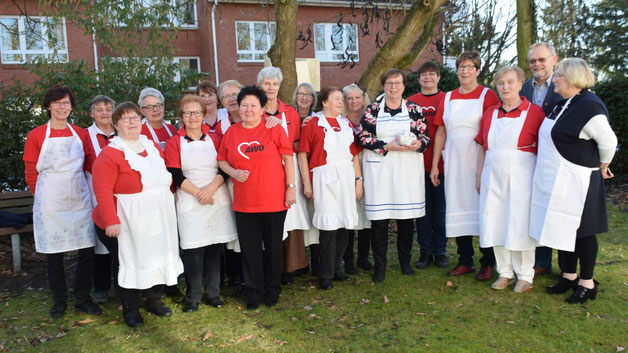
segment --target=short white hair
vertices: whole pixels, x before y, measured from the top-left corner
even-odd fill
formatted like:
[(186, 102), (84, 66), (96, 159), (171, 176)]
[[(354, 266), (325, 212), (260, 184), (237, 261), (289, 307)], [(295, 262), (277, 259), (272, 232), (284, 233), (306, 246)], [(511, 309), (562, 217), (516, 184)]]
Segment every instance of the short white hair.
[(146, 97), (151, 96), (158, 98), (160, 100), (161, 104), (164, 104), (165, 100), (165, 99), (162, 93), (158, 90), (154, 88), (150, 87), (147, 87), (141, 90), (138, 100), (138, 105), (143, 108), (143, 101)]
[(280, 86), (283, 80), (283, 75), (281, 69), (273, 66), (263, 68), (258, 74), (257, 77), (257, 85), (261, 85), (264, 79), (268, 79), (277, 78), (279, 82)]
[(557, 55), (556, 51), (554, 46), (545, 42), (541, 41), (539, 42), (537, 42), (531, 45), (528, 51), (528, 57), (532, 50), (533, 50), (537, 48), (538, 47), (545, 47), (549, 51), (550, 55), (555, 56)]

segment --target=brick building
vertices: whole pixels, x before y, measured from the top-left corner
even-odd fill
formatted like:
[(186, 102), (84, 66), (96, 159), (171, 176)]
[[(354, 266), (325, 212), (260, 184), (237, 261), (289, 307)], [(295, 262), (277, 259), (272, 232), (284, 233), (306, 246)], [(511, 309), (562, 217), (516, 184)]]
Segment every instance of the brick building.
[[(186, 67), (209, 73), (213, 80), (235, 79), (245, 84), (254, 83), (257, 73), (263, 66), (264, 55), (273, 42), (275, 28), (273, 7), (262, 0), (200, 0), (185, 5), (184, 15), (172, 19), (181, 25), (181, 30), (177, 33), (175, 61)], [(351, 1), (314, 0), (299, 0), (297, 19), (297, 29), (305, 40), (298, 40), (296, 58), (319, 58), (320, 64), (321, 86), (330, 85), (342, 86), (359, 79), (376, 50), (376, 37), (381, 37), (380, 45), (387, 38), (380, 18), (369, 24), (369, 34), (363, 35), (362, 25), (364, 18), (358, 1), (355, 9), (351, 8)], [(20, 2), (25, 7), (18, 9), (12, 1), (0, 1), (0, 80), (8, 85), (16, 79), (30, 83), (35, 79), (28, 71), (25, 63), (37, 55), (63, 62), (76, 59), (85, 61), (94, 67), (106, 56), (116, 56), (72, 23), (64, 20), (53, 26), (46, 17), (39, 17), (38, 0), (27, 0)], [(56, 57), (52, 57), (53, 51), (44, 40), (46, 31), (56, 30), (61, 39), (58, 44)], [(426, 60), (443, 60), (432, 43), (412, 67)], [(390, 28), (392, 32), (400, 22), (403, 15), (403, 6), (399, 5), (391, 11)], [(170, 1), (176, 5), (182, 0), (142, 0), (146, 4), (157, 1)], [(381, 4), (380, 9), (391, 4), (387, 2)], [(342, 16), (342, 26), (336, 25)]]

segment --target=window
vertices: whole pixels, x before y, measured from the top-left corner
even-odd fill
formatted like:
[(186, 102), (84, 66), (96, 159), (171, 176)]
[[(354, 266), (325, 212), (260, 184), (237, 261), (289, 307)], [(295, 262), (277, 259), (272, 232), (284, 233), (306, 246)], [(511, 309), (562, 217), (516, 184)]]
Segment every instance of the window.
[(237, 60), (240, 62), (262, 62), (267, 52), (275, 41), (276, 24), (273, 22), (240, 22), (236, 21)]
[[(201, 73), (200, 62), (200, 57), (173, 57), (173, 62), (179, 65), (180, 69), (183, 71), (188, 70), (192, 70)], [(174, 78), (177, 83), (181, 80), (180, 72), (177, 72)], [(195, 87), (190, 87), (190, 89), (195, 89)]]
[[(187, 70), (191, 70), (196, 72), (201, 73), (200, 62), (200, 57), (173, 57), (171, 61), (179, 67), (180, 71), (176, 72), (174, 78), (174, 82), (180, 82), (181, 78), (181, 73)], [(109, 60), (112, 62), (118, 62), (128, 64), (137, 65), (145, 69), (147, 74), (154, 74), (156, 70), (155, 67), (155, 59), (150, 57), (134, 58), (130, 59), (126, 57), (106, 57), (105, 60)], [(196, 87), (190, 87), (190, 89), (194, 89)]]
[(175, 26), (179, 26), (182, 28), (197, 28), (197, 9), (195, 0), (132, 0), (130, 10), (122, 3), (119, 8), (111, 8), (112, 14), (110, 17), (118, 19), (117, 26), (124, 26), (131, 21), (141, 21), (143, 26), (148, 27), (152, 24), (166, 26), (170, 23)]
[(49, 61), (60, 62), (68, 62), (68, 57), (67, 40), (65, 22), (65, 18), (57, 21), (49, 17), (2, 16), (0, 16), (0, 44), (1, 62), (4, 64), (23, 64), (38, 59), (42, 58)]
[(315, 57), (322, 62), (337, 62), (349, 60), (359, 61), (359, 54), (357, 30), (357, 25), (353, 24), (344, 24), (340, 27), (335, 23), (318, 23), (314, 25), (315, 39)]

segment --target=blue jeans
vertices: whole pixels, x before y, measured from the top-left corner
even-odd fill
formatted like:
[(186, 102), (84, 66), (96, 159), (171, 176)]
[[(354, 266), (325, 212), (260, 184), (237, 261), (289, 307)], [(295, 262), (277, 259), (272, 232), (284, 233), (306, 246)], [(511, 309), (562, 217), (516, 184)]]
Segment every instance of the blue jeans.
[(446, 206), (444, 188), (444, 174), (439, 174), (440, 185), (436, 188), (432, 183), (428, 173), (426, 173), (425, 180), (425, 187), (426, 213), (424, 217), (416, 218), (417, 236), (417, 241), (420, 247), (420, 253), (423, 255), (445, 255), (445, 251), (447, 240), (445, 230), (445, 218)]
[[(551, 273), (552, 267), (552, 255), (553, 249), (549, 247), (537, 247), (535, 254), (535, 267), (538, 267), (548, 269)], [(561, 270), (563, 269), (563, 254), (558, 250), (558, 263)]]

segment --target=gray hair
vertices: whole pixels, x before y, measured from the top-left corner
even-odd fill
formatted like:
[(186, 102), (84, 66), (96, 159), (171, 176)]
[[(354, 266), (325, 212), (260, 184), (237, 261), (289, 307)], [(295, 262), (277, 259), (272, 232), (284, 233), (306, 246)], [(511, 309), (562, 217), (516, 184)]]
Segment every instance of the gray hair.
[[(356, 90), (357, 90), (362, 94), (363, 98), (363, 104), (362, 111), (364, 112), (370, 103), (370, 100), (367, 93), (362, 90), (357, 84), (353, 83), (346, 86), (342, 89), (343, 97), (346, 101), (347, 97), (351, 91)], [(345, 109), (348, 113), (347, 104), (345, 104)]]
[(264, 79), (268, 79), (277, 78), (279, 82), (280, 86), (283, 80), (283, 75), (281, 69), (278, 68), (273, 66), (263, 68), (258, 74), (257, 77), (257, 84), (260, 85)]
[(592, 87), (595, 83), (595, 78), (586, 61), (580, 58), (573, 57), (561, 60), (555, 67), (555, 72), (561, 72), (569, 85), (581, 89), (586, 89)]
[(236, 87), (240, 89), (244, 87), (243, 85), (236, 80), (228, 80), (219, 84), (217, 91), (217, 95), (218, 99), (222, 102), (223, 98), (223, 92), (226, 87), (232, 86)]
[(515, 65), (510, 65), (512, 66), (506, 66), (501, 68), (494, 74), (493, 83), (494, 86), (497, 86), (497, 82), (505, 75), (509, 72), (514, 72), (517, 76), (518, 80), (523, 84), (525, 80), (525, 74), (523, 70), (519, 67)]
[(298, 110), (298, 107), (296, 103), (296, 98), (297, 92), (299, 88), (303, 87), (310, 91), (312, 95), (313, 99), (313, 101), (310, 107), (310, 110), (313, 110), (317, 105), (317, 97), (316, 92), (314, 88), (310, 83), (304, 82), (297, 86), (292, 96), (292, 104), (294, 108)]
[(143, 108), (143, 101), (146, 97), (151, 96), (158, 98), (163, 105), (165, 101), (165, 99), (162, 93), (158, 90), (154, 88), (150, 87), (147, 87), (141, 90), (138, 100), (138, 105)]
[(549, 51), (550, 55), (554, 56), (557, 55), (555, 48), (553, 45), (546, 43), (548, 42), (539, 41), (541, 42), (537, 42), (531, 45), (529, 49), (528, 54), (529, 55), (532, 50), (538, 47), (545, 47)]
[(92, 98), (88, 110), (91, 115), (93, 107), (101, 103), (105, 104), (106, 105), (110, 105), (114, 110), (116, 103), (115, 105), (115, 101), (111, 98), (105, 95), (97, 95)]

